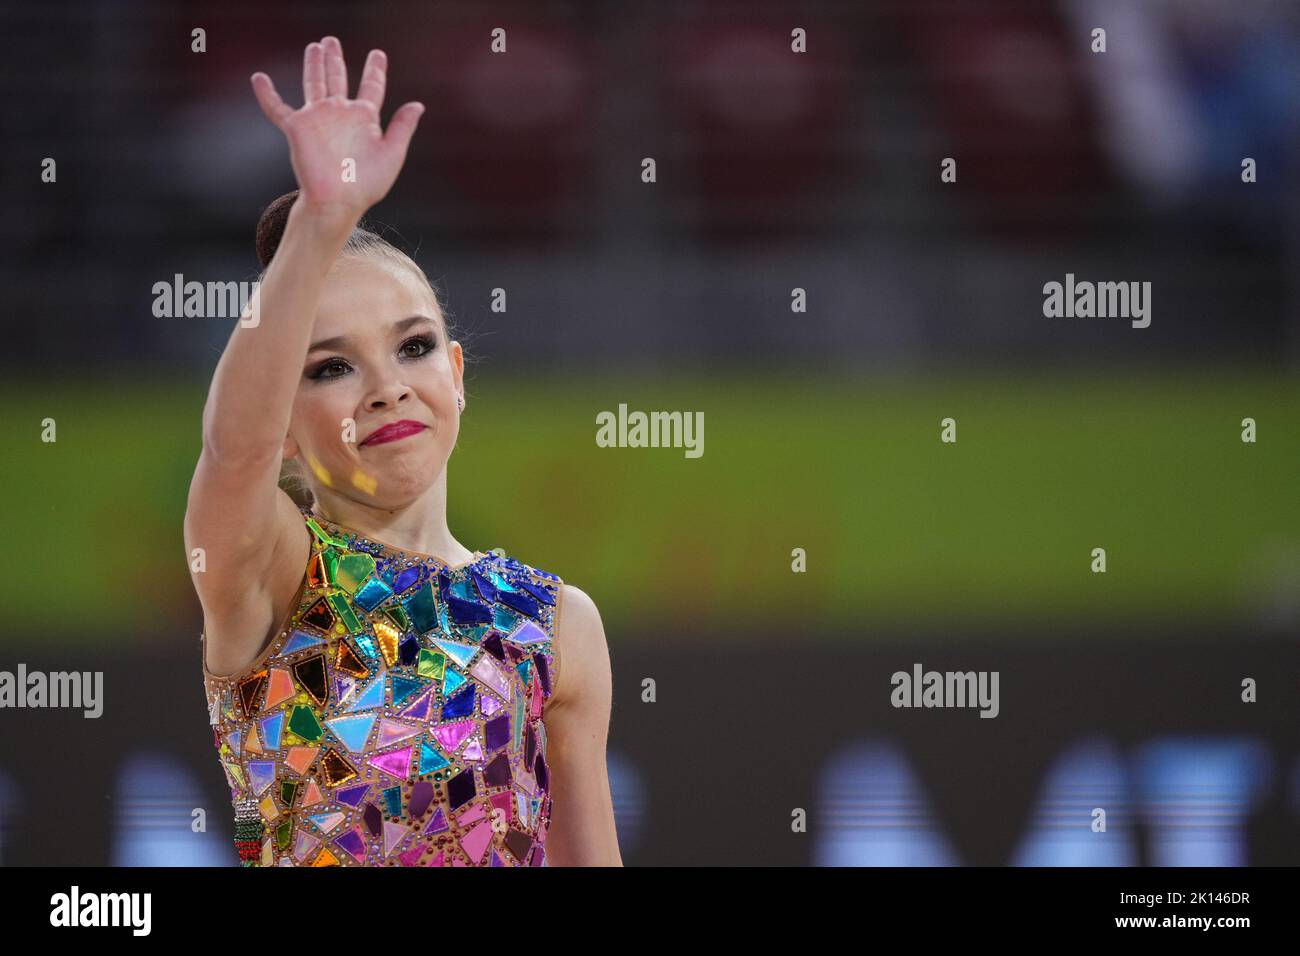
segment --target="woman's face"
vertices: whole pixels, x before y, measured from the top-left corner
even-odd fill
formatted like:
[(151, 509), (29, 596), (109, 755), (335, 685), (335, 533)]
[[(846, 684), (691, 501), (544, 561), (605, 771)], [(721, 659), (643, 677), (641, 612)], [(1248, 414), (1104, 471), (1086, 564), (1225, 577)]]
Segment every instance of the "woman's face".
[[(421, 282), (402, 265), (368, 257), (339, 259), (324, 284), (284, 447), (285, 458), (299, 456), (316, 483), (364, 504), (394, 511), (405, 506), (429, 488), (445, 466), (458, 437), (458, 397), (462, 390), (463, 356), (459, 342), (446, 342), (436, 302)], [(382, 442), (377, 430), (399, 422), (424, 426)]]

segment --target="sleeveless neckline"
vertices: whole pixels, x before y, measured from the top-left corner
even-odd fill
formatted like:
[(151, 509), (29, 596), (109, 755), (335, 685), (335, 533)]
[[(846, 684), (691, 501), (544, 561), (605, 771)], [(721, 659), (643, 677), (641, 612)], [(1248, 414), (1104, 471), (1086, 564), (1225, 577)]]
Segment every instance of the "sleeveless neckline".
[(298, 595), (258, 658), (232, 674), (214, 675), (204, 666), (204, 689), (213, 744), (230, 793), (236, 855), (241, 866), (546, 867), (554, 780), (548, 743), (548, 706), (554, 700), (563, 664), (556, 636), (565, 600), (561, 578), (518, 561), (499, 550), (476, 553), (475, 569), (447, 575), (443, 559), (381, 543), (299, 505), (313, 542)]
[(310, 509), (299, 508), (303, 514), (324, 526), (345, 532), (357, 538), (376, 545), (385, 550), (397, 552), (435, 561), (442, 565), (449, 571), (458, 571), (473, 567), (489, 556), (490, 552), (474, 551), (474, 557), (467, 562), (453, 564), (438, 555), (418, 551), (393, 544), (376, 538), (359, 530), (325, 518)]

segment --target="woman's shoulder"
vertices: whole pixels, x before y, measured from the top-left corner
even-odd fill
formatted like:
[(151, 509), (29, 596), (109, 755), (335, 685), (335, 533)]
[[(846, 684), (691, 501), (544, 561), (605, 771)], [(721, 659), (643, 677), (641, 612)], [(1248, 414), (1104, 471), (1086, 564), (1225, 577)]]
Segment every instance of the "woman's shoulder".
[(599, 624), (599, 612), (593, 600), (587, 593), (571, 583), (567, 583), (558, 575), (517, 559), (499, 548), (487, 553), (494, 569), (510, 583), (553, 608), (553, 622), (557, 630), (562, 627), (568, 630), (588, 631), (593, 623)]
[(601, 630), (600, 613), (594, 601), (586, 592), (571, 584), (562, 584), (561, 589), (561, 602), (564, 609), (563, 615), (557, 623), (557, 629), (562, 627), (571, 632), (580, 632), (585, 634)]
[[(542, 599), (548, 606), (548, 649), (553, 658), (556, 689), (563, 688), (567, 697), (575, 688), (603, 672), (608, 680), (608, 650), (600, 614), (595, 602), (584, 590), (563, 580), (559, 575), (526, 563), (495, 548), (489, 555), (495, 570), (510, 584), (525, 593)], [(565, 679), (560, 679), (560, 674), (567, 671)]]
[[(499, 547), (485, 553), (485, 559), (475, 563), (474, 568), (478, 571), (490, 571), (495, 579), (496, 593), (491, 596), (497, 603), (504, 603), (517, 612), (533, 619), (553, 621), (558, 614), (567, 587), (558, 575), (515, 558)], [(480, 580), (479, 588), (493, 586)]]
[(553, 627), (552, 646), (556, 656), (557, 672), (563, 671), (567, 662), (566, 681), (556, 681), (565, 698), (598, 700), (608, 696), (611, 677), (611, 665), (607, 640), (597, 605), (586, 592), (571, 584), (563, 584)]

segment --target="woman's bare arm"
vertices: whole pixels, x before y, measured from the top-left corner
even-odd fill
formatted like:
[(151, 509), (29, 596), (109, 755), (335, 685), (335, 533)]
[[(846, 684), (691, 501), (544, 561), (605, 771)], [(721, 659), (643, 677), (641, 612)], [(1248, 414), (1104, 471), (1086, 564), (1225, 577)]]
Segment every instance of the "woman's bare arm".
[(300, 196), (291, 209), (279, 247), (255, 295), (256, 324), (237, 324), (214, 373), (203, 415), (203, 449), (216, 461), (243, 462), (278, 458), (286, 436), (324, 280), (357, 221), (332, 211), (316, 211), (304, 205)]
[[(304, 106), (296, 112), (283, 103), (266, 74), (254, 74), (252, 84), (264, 112), (287, 136), (300, 193), (291, 211), (282, 240), (259, 289), (257, 323), (237, 326), (216, 369), (203, 418), (204, 445), (216, 458), (225, 460), (262, 459), (278, 452), (286, 435), (323, 283), (350, 233), (366, 210), (388, 193), (405, 159), (407, 148), (423, 106), (408, 102), (396, 112), (385, 135), (379, 122), (386, 81), (386, 55), (377, 50), (370, 53), (356, 99), (347, 99), (347, 70), (337, 38), (328, 37), (307, 47), (304, 57)], [(342, 175), (348, 163), (354, 175)]]
[[(394, 114), (386, 134), (378, 125), (386, 81), (386, 56), (380, 51), (370, 52), (356, 99), (348, 99), (346, 68), (337, 38), (308, 45), (304, 55), (304, 107), (294, 111), (282, 101), (266, 74), (253, 74), (252, 85), (264, 113), (287, 137), (299, 190), (276, 253), (255, 296), (253, 318), (237, 324), (218, 364), (203, 413), (203, 448), (191, 486), (184, 525), (187, 553), (203, 548), (205, 569), (192, 575), (207, 617), (220, 613), (249, 627), (230, 627), (231, 632), (256, 631), (255, 623), (271, 616), (265, 576), (283, 555), (288, 568), (300, 556), (305, 565), (308, 543), (294, 504), (277, 486), (283, 449), (324, 282), (351, 232), (365, 211), (388, 193), (405, 159), (407, 148), (423, 106), (409, 102)], [(286, 572), (277, 587), (296, 589), (301, 572), (296, 577)], [(347, 161), (354, 165), (355, 177), (341, 175)]]
[(609, 652), (598, 609), (589, 596), (571, 585), (565, 585), (557, 627), (560, 666), (554, 696), (548, 701), (543, 716), (546, 725), (547, 755), (552, 795), (552, 817), (545, 844), (548, 864), (559, 866), (622, 866), (607, 770), (607, 742), (612, 703), (612, 679)]

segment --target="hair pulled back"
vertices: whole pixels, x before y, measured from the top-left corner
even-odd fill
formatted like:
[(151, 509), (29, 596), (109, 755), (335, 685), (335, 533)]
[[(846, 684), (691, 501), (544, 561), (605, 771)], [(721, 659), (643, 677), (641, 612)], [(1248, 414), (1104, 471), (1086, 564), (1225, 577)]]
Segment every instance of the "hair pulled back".
[[(340, 254), (340, 258), (362, 258), (371, 257), (396, 264), (410, 270), (428, 290), (436, 306), (445, 341), (451, 341), (452, 330), (442, 296), (417, 263), (406, 253), (366, 226), (363, 219), (350, 233)], [(269, 266), (281, 242), (291, 210), (299, 195), (296, 189), (279, 196), (264, 208), (256, 225), (256, 254), (263, 273)], [(299, 504), (310, 504), (314, 499), (309, 478), (300, 459), (296, 457), (283, 461), (279, 486)]]

